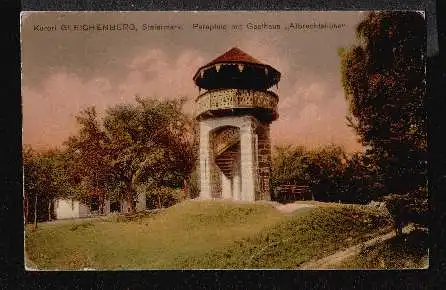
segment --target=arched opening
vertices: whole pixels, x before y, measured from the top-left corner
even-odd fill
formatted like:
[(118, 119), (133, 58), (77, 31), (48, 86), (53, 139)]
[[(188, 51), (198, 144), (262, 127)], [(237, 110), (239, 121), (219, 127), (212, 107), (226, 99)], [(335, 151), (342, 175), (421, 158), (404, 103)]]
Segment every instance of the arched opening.
[(240, 128), (233, 126), (222, 126), (215, 129), (210, 133), (211, 156), (211, 197), (216, 198), (239, 199), (240, 197), (241, 186), (240, 169), (241, 152), (240, 147)]

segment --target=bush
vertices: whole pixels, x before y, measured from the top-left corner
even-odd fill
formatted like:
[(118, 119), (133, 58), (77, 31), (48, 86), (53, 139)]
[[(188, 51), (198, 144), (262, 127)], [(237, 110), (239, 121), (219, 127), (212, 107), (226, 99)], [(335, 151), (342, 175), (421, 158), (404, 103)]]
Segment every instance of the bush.
[[(314, 149), (308, 149), (302, 146), (292, 146), (276, 147), (272, 159), (271, 177), (272, 187), (276, 189), (281, 186), (286, 184), (305, 185), (309, 186), (314, 198), (319, 201), (338, 201), (341, 188), (341, 182), (347, 156), (343, 148), (333, 144)], [(277, 192), (273, 192), (274, 199), (282, 199)]]
[(195, 168), (192, 172), (189, 177), (188, 186), (188, 196), (191, 200), (192, 199), (199, 197), (200, 191), (199, 185), (198, 168)]
[(397, 235), (402, 234), (402, 228), (406, 225), (412, 222), (417, 225), (423, 226), (427, 226), (429, 221), (429, 208), (427, 196), (427, 193), (425, 189), (421, 189), (405, 194), (392, 194), (385, 197), (386, 206), (388, 210), (394, 221), (395, 228)]
[(372, 201), (368, 203), (367, 206), (373, 209), (378, 211), (379, 212), (384, 216), (390, 216), (390, 214), (385, 202)]
[(165, 207), (169, 207), (183, 200), (184, 193), (182, 189), (176, 188), (165, 187), (157, 187), (150, 190), (146, 193), (147, 195), (146, 203), (148, 209), (152, 209)]
[(126, 220), (125, 215), (117, 212), (111, 212), (106, 216), (100, 219), (107, 222), (111, 222), (115, 223), (120, 222), (125, 222)]

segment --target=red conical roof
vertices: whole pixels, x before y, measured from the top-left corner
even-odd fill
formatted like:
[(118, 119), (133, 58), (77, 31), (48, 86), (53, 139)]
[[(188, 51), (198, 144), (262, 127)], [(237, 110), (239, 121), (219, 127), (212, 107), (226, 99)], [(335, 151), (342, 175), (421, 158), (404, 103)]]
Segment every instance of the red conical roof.
[[(227, 88), (261, 88), (263, 89), (268, 88), (277, 83), (280, 79), (280, 72), (269, 65), (263, 63), (236, 47), (233, 48), (198, 69), (193, 78), (194, 82), (198, 87), (206, 89)], [(226, 66), (224, 64), (237, 64), (244, 65), (249, 68), (244, 70), (244, 66), (239, 66), (234, 69), (234, 65)]]
[(216, 58), (209, 63), (204, 66), (207, 66), (219, 63), (230, 62), (239, 62), (256, 64), (263, 65), (260, 61), (249, 55), (240, 49), (236, 47), (233, 47), (233, 48)]

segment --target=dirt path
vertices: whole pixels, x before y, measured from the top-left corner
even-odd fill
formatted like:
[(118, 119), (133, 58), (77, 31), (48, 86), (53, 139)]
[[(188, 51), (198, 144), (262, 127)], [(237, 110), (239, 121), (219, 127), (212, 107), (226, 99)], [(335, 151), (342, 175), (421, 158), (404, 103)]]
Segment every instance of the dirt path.
[[(303, 270), (318, 269), (337, 269), (336, 265), (349, 258), (359, 254), (362, 247), (369, 247), (387, 240), (393, 238), (395, 235), (395, 230), (388, 233), (377, 237), (376, 237), (365, 242), (359, 244), (337, 252), (333, 254), (318, 260), (312, 261), (305, 263), (298, 268)], [(405, 234), (413, 230), (413, 225), (409, 225), (402, 229)]]
[(284, 213), (293, 213), (301, 209), (315, 207), (315, 205), (309, 204), (291, 203), (287, 204), (279, 204), (275, 206), (277, 210), (278, 210)]

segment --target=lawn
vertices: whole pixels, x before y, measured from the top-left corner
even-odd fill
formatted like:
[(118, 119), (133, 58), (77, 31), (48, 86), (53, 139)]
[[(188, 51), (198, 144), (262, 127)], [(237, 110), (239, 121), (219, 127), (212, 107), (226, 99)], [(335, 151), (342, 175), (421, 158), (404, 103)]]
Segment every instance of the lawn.
[(42, 223), (34, 233), (27, 228), (25, 246), (28, 258), (40, 269), (51, 269), (70, 270), (87, 268), (102, 269), (156, 269), (237, 268), (295, 268), (301, 263), (330, 254), (339, 249), (355, 244), (368, 238), (379, 230), (390, 225), (389, 220), (378, 213), (364, 206), (342, 205), (334, 205), (304, 209), (293, 215), (281, 213), (271, 205), (266, 203), (242, 204), (219, 201), (187, 201), (153, 215), (136, 218), (128, 221), (112, 218), (89, 221), (76, 220), (57, 223)]

